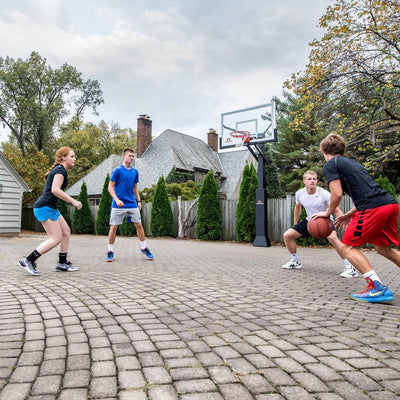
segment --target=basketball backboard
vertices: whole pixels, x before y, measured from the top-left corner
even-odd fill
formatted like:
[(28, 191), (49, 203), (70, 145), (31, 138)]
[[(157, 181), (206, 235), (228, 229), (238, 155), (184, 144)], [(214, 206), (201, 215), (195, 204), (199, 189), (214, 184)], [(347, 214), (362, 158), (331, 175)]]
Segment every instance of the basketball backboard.
[(235, 147), (235, 144), (230, 134), (236, 131), (246, 131), (250, 133), (250, 144), (255, 144), (273, 142), (277, 141), (277, 135), (275, 109), (275, 103), (271, 102), (271, 103), (229, 112), (221, 114), (221, 126), (220, 149), (223, 149)]

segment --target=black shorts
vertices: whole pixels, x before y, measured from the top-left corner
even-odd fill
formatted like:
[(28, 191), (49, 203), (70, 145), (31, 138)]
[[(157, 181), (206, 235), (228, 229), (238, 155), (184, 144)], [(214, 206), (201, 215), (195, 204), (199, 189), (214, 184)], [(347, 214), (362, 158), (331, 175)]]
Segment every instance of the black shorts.
[(292, 225), (292, 229), (293, 229), (302, 235), (302, 237), (303, 237), (307, 238), (311, 236), (308, 231), (307, 227), (308, 221), (307, 219), (304, 219), (302, 220), (293, 226)]

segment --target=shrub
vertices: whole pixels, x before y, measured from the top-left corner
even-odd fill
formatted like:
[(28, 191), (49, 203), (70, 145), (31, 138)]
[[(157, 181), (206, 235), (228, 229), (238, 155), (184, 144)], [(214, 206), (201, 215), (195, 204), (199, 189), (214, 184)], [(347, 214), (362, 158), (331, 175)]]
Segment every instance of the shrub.
[(82, 204), (82, 208), (79, 210), (75, 208), (73, 215), (72, 228), (72, 232), (78, 234), (89, 234), (93, 233), (93, 219), (89, 205), (88, 198), (87, 187), (85, 182), (83, 182), (78, 198), (78, 199)]
[(152, 205), (151, 214), (150, 227), (151, 235), (155, 237), (158, 236), (173, 236), (174, 226), (174, 219), (169, 200), (166, 186), (165, 181), (163, 176), (161, 176), (158, 181), (155, 191)]
[(197, 238), (205, 240), (218, 240), (221, 238), (222, 220), (221, 206), (220, 205), (218, 191), (218, 186), (212, 169), (206, 175), (200, 190), (197, 214), (197, 224), (196, 228), (197, 232)]
[(108, 235), (109, 230), (110, 226), (109, 224), (111, 208), (112, 198), (108, 190), (108, 186), (110, 178), (110, 174), (107, 174), (103, 187), (98, 210), (97, 215), (95, 227), (96, 229), (96, 233), (100, 235)]

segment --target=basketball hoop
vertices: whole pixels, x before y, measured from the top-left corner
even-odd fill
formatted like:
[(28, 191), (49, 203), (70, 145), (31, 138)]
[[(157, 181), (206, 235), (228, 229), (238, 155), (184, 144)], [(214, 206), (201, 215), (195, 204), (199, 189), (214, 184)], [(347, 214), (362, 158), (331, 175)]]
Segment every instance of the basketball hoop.
[(232, 141), (236, 148), (243, 147), (244, 143), (249, 142), (250, 140), (250, 133), (247, 131), (234, 131), (230, 133), (232, 140)]

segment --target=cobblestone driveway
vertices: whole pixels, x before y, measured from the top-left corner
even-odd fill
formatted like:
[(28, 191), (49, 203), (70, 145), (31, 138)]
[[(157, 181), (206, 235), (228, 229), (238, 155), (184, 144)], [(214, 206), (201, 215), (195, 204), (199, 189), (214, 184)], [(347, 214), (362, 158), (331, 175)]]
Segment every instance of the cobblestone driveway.
[(367, 255), (384, 281), (396, 295), (392, 305), (357, 303), (348, 298), (348, 294), (366, 287), (362, 278), (348, 280), (339, 277), (343, 264), (333, 249), (298, 249), (304, 266), (301, 270), (287, 271), (279, 267), (289, 259), (286, 249), (281, 247), (260, 248), (242, 244), (166, 239), (148, 239), (148, 245), (156, 257), (150, 262), (138, 251), (138, 238), (117, 238), (116, 262), (105, 263), (106, 237), (72, 236), (69, 259), (82, 269), (74, 273), (61, 273), (54, 270), (57, 253), (54, 249), (39, 260), (40, 277), (29, 276), (17, 265), (18, 259), (30, 252), (44, 239), (43, 235), (25, 234), (15, 238), (0, 238), (0, 380), (1, 400), (82, 400), (86, 399), (155, 400), (287, 400), (317, 399), (321, 400), (360, 399), (392, 400), (400, 397), (400, 270), (370, 250)]

